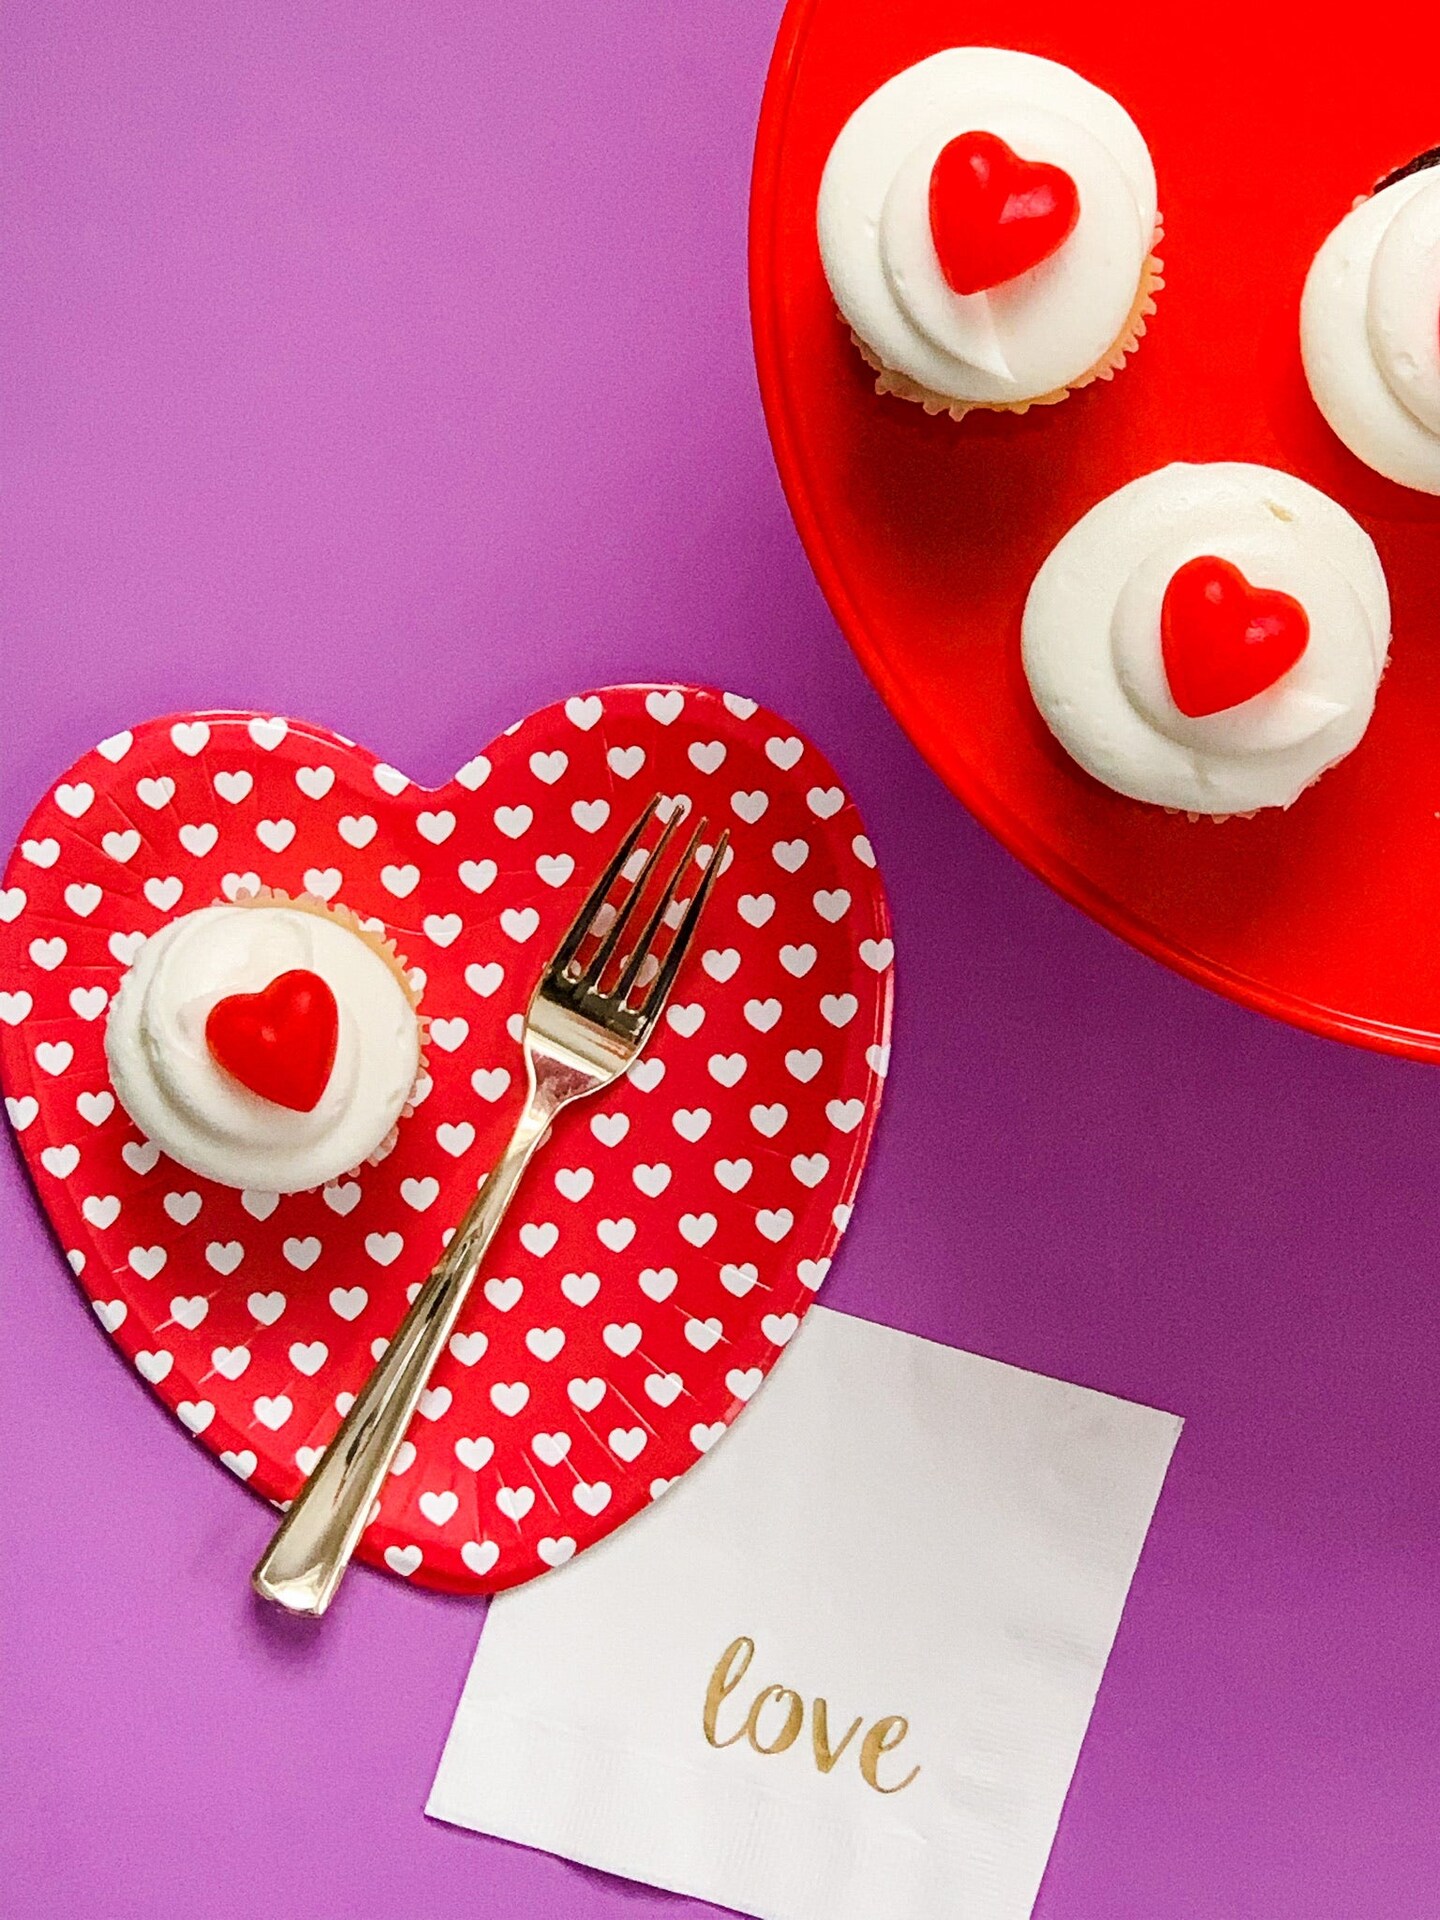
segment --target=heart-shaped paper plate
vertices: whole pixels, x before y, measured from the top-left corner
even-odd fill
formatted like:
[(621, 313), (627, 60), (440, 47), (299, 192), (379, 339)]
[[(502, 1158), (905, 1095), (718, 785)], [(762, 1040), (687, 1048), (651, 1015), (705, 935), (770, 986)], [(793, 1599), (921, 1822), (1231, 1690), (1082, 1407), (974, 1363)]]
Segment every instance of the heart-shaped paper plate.
[[(522, 1094), (518, 1026), (536, 976), (618, 838), (652, 790), (683, 796), (733, 832), (733, 852), (653, 1046), (615, 1090), (565, 1113), (527, 1177), (395, 1466), (361, 1555), (415, 1581), (468, 1592), (520, 1583), (614, 1529), (696, 1461), (757, 1389), (811, 1301), (847, 1220), (878, 1108), (887, 1054), (892, 952), (884, 893), (856, 811), (818, 751), (749, 700), (691, 688), (626, 686), (580, 696), (529, 716), (432, 792), (326, 730), (264, 715), (210, 714), (155, 721), (109, 738), (60, 779), (29, 820), (0, 894), (0, 1058), (11, 1117), (41, 1198), (100, 1321), (166, 1406), (237, 1475), (273, 1501), (292, 1497), (507, 1137)], [(102, 1043), (106, 1007), (139, 943), (173, 917), (257, 883), (329, 899), (382, 922), (422, 986), (430, 1083), (387, 1159), (317, 1193), (238, 1193), (185, 1172), (140, 1138), (110, 1093)]]

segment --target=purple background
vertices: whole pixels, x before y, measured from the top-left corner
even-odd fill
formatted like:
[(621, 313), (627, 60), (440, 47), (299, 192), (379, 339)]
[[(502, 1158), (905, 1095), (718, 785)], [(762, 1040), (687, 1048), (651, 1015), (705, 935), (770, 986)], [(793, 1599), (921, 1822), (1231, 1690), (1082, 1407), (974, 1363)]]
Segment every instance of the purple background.
[[(887, 872), (902, 957), (894, 1075), (856, 1223), (826, 1296), (830, 1304), (1189, 1416), (1123, 1627), (1039, 1905), (1043, 1920), (1291, 1920), (1434, 1912), (1440, 1884), (1440, 1554), (1434, 1254), (1440, 1078), (1272, 1026), (1167, 976), (1057, 902), (976, 829), (901, 738), (835, 631), (791, 529), (767, 448), (751, 363), (743, 279), (747, 173), (776, 0), (243, 1), (13, 0), (3, 30), (3, 499), (4, 843), (41, 789), (94, 739), (152, 711), (231, 704), (290, 710), (351, 732), (421, 779), (439, 779), (511, 717), (579, 687), (627, 677), (690, 677), (751, 691), (814, 735), (855, 792)], [(0, 1407), (5, 1675), (0, 1906), (8, 1920), (214, 1920), (661, 1916), (694, 1907), (423, 1820), (421, 1809), (481, 1615), (361, 1571), (321, 1633), (260, 1612), (245, 1585), (270, 1516), (170, 1424), (99, 1336), (5, 1152)]]

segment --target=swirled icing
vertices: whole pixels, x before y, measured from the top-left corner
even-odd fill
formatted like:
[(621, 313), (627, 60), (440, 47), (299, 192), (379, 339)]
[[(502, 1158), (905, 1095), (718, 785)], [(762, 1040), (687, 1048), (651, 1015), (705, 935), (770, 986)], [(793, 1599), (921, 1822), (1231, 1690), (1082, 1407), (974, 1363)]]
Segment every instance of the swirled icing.
[[(105, 1045), (112, 1081), (121, 1104), (146, 1136), (189, 1170), (235, 1187), (287, 1192), (317, 1187), (357, 1167), (385, 1141), (397, 1122), (416, 1081), (420, 1046), (419, 1020), (402, 985), (382, 956), (340, 920), (282, 905), (211, 906), (175, 919), (147, 940), (122, 983), (109, 1012)], [(335, 995), (340, 1022), (334, 1066), (317, 1106), (303, 1113), (254, 1094), (218, 1066), (205, 1043), (206, 1018), (218, 999), (258, 991), (284, 972), (299, 968), (319, 974)]]
[(1301, 302), (1301, 346), (1307, 377), (1317, 405), (1336, 434), (1360, 460), (1400, 485), (1440, 495), (1440, 168), (1432, 167), (1393, 182), (1357, 206), (1328, 236), (1310, 268)]
[[(1015, 404), (1057, 391), (1100, 364), (1125, 333), (1157, 224), (1154, 166), (1138, 128), (1118, 102), (1067, 68), (1035, 56), (1001, 49), (968, 47), (945, 50), (894, 76), (861, 104), (843, 128), (826, 162), (816, 217), (823, 265), (837, 306), (854, 331), (882, 363), (939, 395), (976, 405)], [(935, 160), (948, 141), (965, 132), (993, 132), (1023, 158), (1059, 165), (1074, 178), (1081, 199), (1078, 223), (1062, 247), (1038, 266), (987, 292), (958, 295), (944, 278), (930, 229), (928, 191)]]
[[(1365, 531), (1336, 502), (1293, 476), (1250, 464), (1166, 466), (1123, 487), (1090, 510), (1054, 547), (1032, 584), (1023, 619), (1022, 660), (1039, 711), (1070, 756), (1107, 786), (1136, 799), (1194, 813), (1229, 814), (1291, 804), (1312, 781), (1356, 746), (1368, 724), (1389, 648), (1389, 593), (1376, 550)], [(1277, 589), (1301, 601), (1309, 621), (1309, 641), (1297, 664), (1273, 686), (1236, 706), (1193, 719), (1180, 711), (1169, 693), (1161, 651), (1161, 610), (1167, 586), (1182, 564), (1205, 555), (1231, 562), (1254, 587)]]

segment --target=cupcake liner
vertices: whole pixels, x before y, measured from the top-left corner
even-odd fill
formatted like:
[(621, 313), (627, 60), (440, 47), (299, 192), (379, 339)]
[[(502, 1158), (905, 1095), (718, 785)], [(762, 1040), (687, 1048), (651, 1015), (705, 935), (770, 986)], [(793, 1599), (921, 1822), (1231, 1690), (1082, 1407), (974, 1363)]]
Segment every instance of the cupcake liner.
[(1418, 173), (1440, 167), (1440, 145), (1424, 151), (1403, 165), (1393, 170), (1378, 181), (1368, 194), (1360, 196), (1354, 204), (1358, 206), (1366, 199)]
[(929, 415), (947, 414), (957, 422), (973, 411), (990, 411), (1023, 415), (1035, 407), (1058, 405), (1074, 393), (1099, 380), (1112, 380), (1138, 348), (1156, 307), (1155, 295), (1164, 288), (1163, 263), (1157, 251), (1163, 240), (1163, 227), (1158, 221), (1151, 250), (1144, 263), (1132, 308), (1113, 344), (1095, 364), (1064, 386), (1022, 401), (1008, 402), (963, 401), (939, 393), (887, 366), (851, 328), (850, 337), (861, 356), (877, 375), (875, 392), (890, 395), (921, 405)]

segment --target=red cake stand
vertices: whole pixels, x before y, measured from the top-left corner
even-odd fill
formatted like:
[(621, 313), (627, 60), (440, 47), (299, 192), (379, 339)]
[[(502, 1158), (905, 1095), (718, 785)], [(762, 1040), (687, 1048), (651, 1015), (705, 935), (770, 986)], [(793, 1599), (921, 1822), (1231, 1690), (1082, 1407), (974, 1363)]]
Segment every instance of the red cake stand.
[[(957, 9), (938, 0), (792, 0), (783, 20), (761, 112), (751, 206), (751, 292), (758, 371), (777, 462), (803, 542), (842, 629), (902, 725), (948, 784), (1011, 851), (1077, 905), (1146, 952), (1232, 998), (1324, 1034), (1427, 1059), (1440, 1055), (1440, 753), (1440, 502), (1396, 488), (1362, 468), (1328, 433), (1305, 389), (1298, 351), (1297, 308), (1306, 268), (1325, 233), (1376, 179), (1440, 139), (1434, 64), (1396, 51), (1432, 44), (1433, 14), (1412, 1), (1386, 14), (1383, 32), (1331, 35), (1293, 1), (1266, 10), (1223, 0), (1200, 16), (1040, 0), (1022, 12), (981, 0)], [(1291, 470), (1338, 498), (1376, 539), (1394, 602), (1394, 648), (1371, 728), (1358, 750), (1285, 813), (1198, 824), (1112, 795), (1069, 762), (1036, 716), (1020, 666), (1018, 625), (1029, 582), (1051, 546), (1097, 499), (1169, 460), (1246, 460)], [(887, 76), (941, 48), (966, 43), (1021, 47), (1066, 62), (1115, 95), (1135, 116), (1156, 158), (1164, 223), (1165, 288), (1142, 351), (1119, 378), (1027, 416), (973, 415), (960, 424), (877, 394), (828, 297), (815, 238), (815, 204), (823, 160), (846, 117)]]

